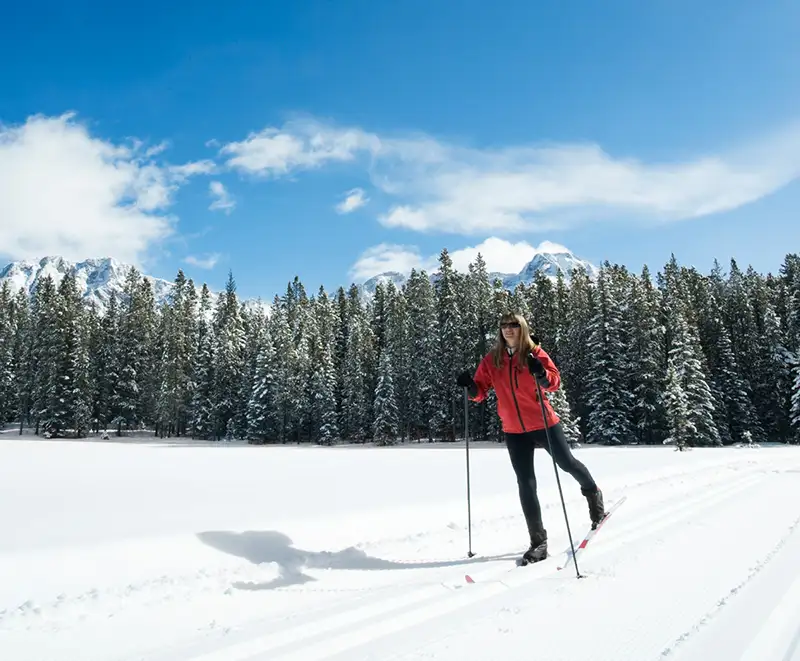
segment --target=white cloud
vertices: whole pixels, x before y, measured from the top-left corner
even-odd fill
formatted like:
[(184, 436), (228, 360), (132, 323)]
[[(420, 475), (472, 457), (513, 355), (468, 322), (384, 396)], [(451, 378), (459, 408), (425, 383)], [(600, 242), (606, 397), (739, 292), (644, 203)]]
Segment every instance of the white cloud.
[(212, 160), (205, 159), (200, 161), (192, 162), (177, 166), (170, 166), (169, 170), (177, 180), (184, 181), (190, 177), (203, 174), (212, 174), (216, 169), (216, 165)]
[(450, 255), (455, 269), (467, 273), (469, 264), (475, 261), (479, 252), (482, 256), (489, 272), (517, 273), (539, 253), (552, 253), (571, 252), (564, 246), (548, 241), (543, 241), (537, 246), (533, 246), (526, 241), (512, 242), (496, 237), (489, 237), (479, 244), (474, 246), (452, 251)]
[[(519, 273), (538, 253), (556, 253), (571, 252), (566, 246), (548, 241), (543, 241), (536, 247), (525, 241), (513, 242), (497, 237), (489, 237), (479, 244), (449, 252), (455, 270), (466, 274), (470, 263), (474, 262), (478, 254), (482, 255), (488, 271), (511, 274)], [(424, 269), (429, 273), (438, 270), (439, 253), (423, 256), (416, 246), (398, 245), (384, 243), (369, 248), (361, 254), (350, 270), (350, 277), (359, 283), (381, 273), (393, 271), (408, 275), (412, 268)]]
[(177, 166), (177, 172), (152, 160), (152, 156), (163, 151), (163, 144), (147, 149), (135, 141), (130, 145), (119, 145), (94, 137), (70, 113), (57, 117), (32, 116), (22, 125), (0, 127), (0, 252), (12, 259), (38, 258), (44, 255), (60, 255), (71, 261), (109, 255), (129, 263), (140, 264), (151, 246), (173, 234), (175, 219), (166, 214), (174, 192), (193, 172), (191, 167)]
[(716, 155), (703, 155), (681, 162), (647, 162), (633, 158), (615, 157), (594, 144), (563, 144), (485, 149), (450, 144), (427, 136), (380, 136), (355, 127), (343, 128), (305, 119), (251, 134), (245, 141), (224, 146), (221, 152), (230, 155), (229, 166), (254, 173), (277, 176), (334, 162), (362, 162), (377, 187), (397, 201), (377, 217), (384, 226), (424, 232), (445, 232), (469, 235), (504, 234), (557, 229), (583, 222), (602, 222), (605, 218), (626, 219), (643, 224), (683, 220), (731, 210), (773, 193), (800, 176), (800, 123), (790, 124), (747, 145)]
[(350, 270), (350, 277), (357, 282), (362, 282), (378, 274), (388, 272), (398, 272), (406, 275), (414, 268), (419, 269), (428, 269), (436, 263), (423, 259), (416, 247), (383, 243), (369, 248), (361, 254)]
[(230, 213), (235, 208), (236, 204), (231, 198), (224, 185), (218, 181), (212, 181), (209, 185), (209, 191), (211, 196), (215, 198), (208, 208), (211, 210), (222, 210), (226, 213)]
[(339, 129), (323, 125), (313, 121), (299, 120), (285, 125), (283, 129), (269, 127), (257, 132), (250, 133), (245, 140), (226, 144), (219, 150), (222, 155), (228, 156), (227, 166), (248, 173), (263, 176), (277, 176), (284, 175), (295, 169), (312, 169), (331, 161), (350, 161), (361, 151), (373, 149), (377, 146), (374, 137), (358, 129)]
[(346, 192), (346, 198), (336, 205), (335, 210), (340, 214), (348, 214), (364, 206), (368, 201), (364, 190), (360, 188), (356, 188)]
[(191, 255), (188, 256), (183, 260), (187, 263), (203, 269), (213, 269), (219, 261), (220, 257), (219, 253), (215, 253), (202, 257)]

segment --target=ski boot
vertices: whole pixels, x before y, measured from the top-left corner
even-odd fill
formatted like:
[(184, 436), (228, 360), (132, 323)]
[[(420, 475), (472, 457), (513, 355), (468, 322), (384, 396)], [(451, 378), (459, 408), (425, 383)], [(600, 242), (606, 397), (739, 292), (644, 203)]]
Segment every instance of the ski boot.
[(546, 533), (532, 537), (531, 544), (528, 550), (523, 555), (520, 561), (521, 566), (541, 561), (548, 557), (548, 547)]
[(589, 510), (592, 530), (596, 529), (599, 524), (600, 524), (607, 514), (605, 510), (602, 491), (598, 488), (591, 490), (586, 490), (582, 489), (582, 493), (587, 499)]

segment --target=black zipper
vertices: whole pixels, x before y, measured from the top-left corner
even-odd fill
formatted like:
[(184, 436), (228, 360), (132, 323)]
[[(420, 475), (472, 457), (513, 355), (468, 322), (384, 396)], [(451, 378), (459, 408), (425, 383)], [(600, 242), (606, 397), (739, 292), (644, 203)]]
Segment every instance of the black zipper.
[(509, 356), (509, 377), (512, 394), (519, 419), (523, 431), (527, 431), (526, 430), (521, 414), (516, 395), (514, 384), (513, 363), (513, 356)]

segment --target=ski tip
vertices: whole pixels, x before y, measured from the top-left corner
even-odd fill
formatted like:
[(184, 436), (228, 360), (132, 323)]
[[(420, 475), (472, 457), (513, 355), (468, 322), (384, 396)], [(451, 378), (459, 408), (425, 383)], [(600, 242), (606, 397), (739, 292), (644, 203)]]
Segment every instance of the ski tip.
[(466, 582), (471, 584), (475, 582), (470, 575), (466, 574), (465, 577)]

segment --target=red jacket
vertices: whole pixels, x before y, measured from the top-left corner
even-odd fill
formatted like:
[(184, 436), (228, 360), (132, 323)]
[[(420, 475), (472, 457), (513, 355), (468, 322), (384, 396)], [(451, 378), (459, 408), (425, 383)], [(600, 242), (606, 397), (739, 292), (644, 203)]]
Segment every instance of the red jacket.
[[(485, 399), (490, 388), (494, 388), (497, 399), (497, 408), (504, 432), (513, 433), (543, 429), (544, 427), (536, 382), (526, 365), (518, 366), (516, 358), (512, 361), (510, 356), (506, 352), (499, 370), (494, 364), (491, 351), (482, 360), (473, 377), (478, 389), (477, 396), (469, 398), (473, 401), (479, 402)], [(548, 387), (542, 386), (542, 391), (556, 391), (560, 387), (561, 379), (559, 370), (546, 352), (538, 346), (532, 353), (540, 360), (546, 371), (549, 382)], [(559, 422), (559, 418), (553, 409), (547, 397), (544, 402), (549, 428)]]

